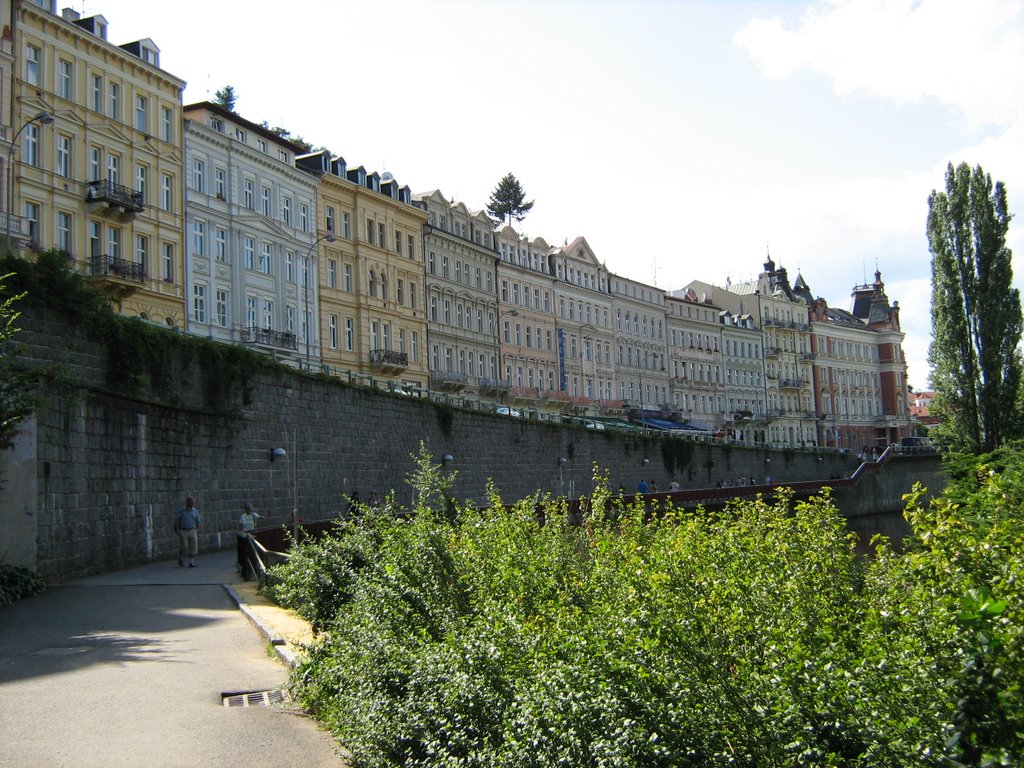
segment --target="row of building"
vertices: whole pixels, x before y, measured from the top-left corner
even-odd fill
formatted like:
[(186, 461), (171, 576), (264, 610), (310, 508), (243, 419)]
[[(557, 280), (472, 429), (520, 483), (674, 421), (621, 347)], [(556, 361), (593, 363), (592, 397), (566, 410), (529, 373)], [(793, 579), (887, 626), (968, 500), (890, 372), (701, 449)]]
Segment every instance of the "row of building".
[(4, 5), (2, 52), (3, 82), (14, 83), (2, 105), (5, 164), (4, 225), (9, 248), (64, 250), (89, 280), (108, 293), (121, 313), (228, 343), (247, 345), (294, 365), (386, 378), (405, 388), (440, 390), (541, 411), (664, 420), (754, 443), (831, 446), (858, 450), (896, 441), (911, 431), (898, 305), (889, 302), (879, 273), (872, 284), (854, 287), (852, 311), (836, 310), (768, 258), (755, 281), (715, 286), (697, 281), (672, 292), (609, 271), (582, 236), (557, 246), (522, 234), (436, 191), (415, 194), (388, 173), (378, 174), (326, 150), (313, 152), (214, 102), (183, 105), (184, 82), (160, 68), (160, 50), (151, 39), (112, 45), (106, 18), (56, 10), (54, 0), (15, 0)]

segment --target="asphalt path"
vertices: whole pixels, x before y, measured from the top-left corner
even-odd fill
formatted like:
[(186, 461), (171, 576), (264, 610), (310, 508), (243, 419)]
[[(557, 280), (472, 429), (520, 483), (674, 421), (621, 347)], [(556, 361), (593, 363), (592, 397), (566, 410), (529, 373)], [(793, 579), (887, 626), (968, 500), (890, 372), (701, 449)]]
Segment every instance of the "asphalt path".
[(46, 592), (0, 609), (0, 766), (13, 768), (208, 767), (251, 765), (310, 767), (345, 765), (333, 739), (288, 702), (270, 707), (224, 707), (224, 694), (281, 689), (287, 683), (288, 669), (268, 652), (264, 640), (233, 603), (223, 585), (235, 581), (232, 551), (201, 558), (196, 569), (179, 568), (173, 560), (48, 588)]

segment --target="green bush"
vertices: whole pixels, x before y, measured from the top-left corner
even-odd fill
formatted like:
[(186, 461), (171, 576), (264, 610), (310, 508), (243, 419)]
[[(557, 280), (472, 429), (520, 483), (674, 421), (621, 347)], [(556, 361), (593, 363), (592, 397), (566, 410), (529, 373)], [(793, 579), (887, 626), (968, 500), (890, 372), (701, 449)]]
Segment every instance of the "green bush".
[(46, 587), (45, 582), (37, 573), (25, 568), (3, 564), (0, 568), (0, 607), (9, 605), (20, 599), (42, 592)]
[(654, 520), (638, 502), (624, 507), (600, 489), (582, 526), (570, 526), (563, 507), (547, 498), (540, 525), (534, 498), (507, 509), (493, 492), (489, 510), (452, 504), (447, 477), (423, 455), (414, 481), (418, 500), (409, 517), (381, 514), (360, 520), (342, 543), (309, 550), (299, 577), (306, 583), (344, 585), (338, 593), (312, 588), (324, 630), (293, 677), (297, 696), (351, 750), (353, 766), (778, 766), (1021, 765), (1022, 761), (1021, 577), (1023, 544), (1019, 511), (1001, 505), (1016, 494), (1013, 473), (993, 475), (972, 494), (970, 510), (942, 502), (923, 510), (913, 498), (907, 515), (916, 535), (903, 552), (880, 540), (871, 559), (858, 557), (844, 521), (827, 497), (795, 505), (790, 498), (739, 504), (722, 513), (670, 511)]

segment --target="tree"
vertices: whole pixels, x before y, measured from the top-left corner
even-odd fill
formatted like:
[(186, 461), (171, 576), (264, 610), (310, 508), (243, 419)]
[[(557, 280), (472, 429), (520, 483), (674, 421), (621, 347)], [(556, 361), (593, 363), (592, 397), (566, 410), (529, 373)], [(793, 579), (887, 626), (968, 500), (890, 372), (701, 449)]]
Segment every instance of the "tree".
[(946, 171), (946, 192), (931, 192), (927, 230), (932, 260), (932, 315), (933, 337), (929, 353), (938, 410), (944, 421), (939, 431), (951, 447), (973, 453), (989, 452), (1019, 434), (1021, 426), (1016, 411), (1022, 367), (1017, 349), (1022, 333), (1022, 314), (1019, 290), (1012, 288), (1011, 250), (1004, 245), (1011, 216), (1007, 209), (1006, 192), (1002, 182), (994, 183), (979, 165), (972, 170), (965, 162), (955, 168), (950, 163)]
[(232, 85), (227, 85), (216, 92), (212, 103), (220, 105), (229, 111), (234, 112), (235, 105), (237, 100), (237, 95)]
[(493, 217), (503, 221), (507, 218), (510, 225), (513, 218), (517, 221), (522, 221), (525, 216), (533, 207), (535, 201), (525, 202), (525, 192), (517, 179), (512, 173), (508, 173), (502, 179), (492, 194), (489, 201), (487, 211)]
[(15, 304), (24, 297), (24, 293), (10, 294), (6, 288), (6, 282), (12, 275), (1, 275), (0, 280), (0, 451), (11, 448), (19, 423), (35, 410), (37, 403), (33, 393), (36, 382), (36, 376), (34, 372), (16, 364), (19, 350), (13, 345), (12, 338), (19, 329), (14, 325), (19, 315)]

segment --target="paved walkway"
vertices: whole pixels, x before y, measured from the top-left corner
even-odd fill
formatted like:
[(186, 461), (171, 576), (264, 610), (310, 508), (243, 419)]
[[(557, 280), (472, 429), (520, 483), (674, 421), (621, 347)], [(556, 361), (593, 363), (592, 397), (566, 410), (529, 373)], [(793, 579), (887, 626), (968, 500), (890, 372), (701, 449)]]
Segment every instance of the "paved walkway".
[(287, 683), (288, 667), (280, 661), (292, 659), (310, 630), (304, 622), (259, 596), (253, 583), (239, 581), (234, 565), (234, 551), (201, 556), (198, 568), (179, 568), (173, 560), (79, 580), (0, 609), (0, 765), (4, 768), (84, 768), (117, 766), (155, 768), (242, 766), (345, 766), (334, 740), (292, 705), (224, 707), (224, 694), (279, 690)]

